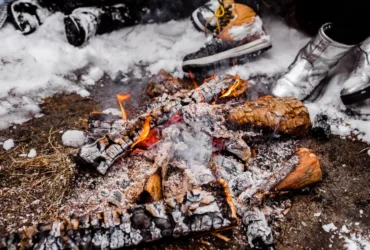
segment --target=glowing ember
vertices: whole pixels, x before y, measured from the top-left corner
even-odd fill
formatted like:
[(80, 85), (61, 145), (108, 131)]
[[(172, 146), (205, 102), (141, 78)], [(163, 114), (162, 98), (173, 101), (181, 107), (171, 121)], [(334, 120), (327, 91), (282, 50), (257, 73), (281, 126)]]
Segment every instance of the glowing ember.
[(138, 138), (131, 146), (131, 148), (136, 147), (134, 146), (141, 142), (145, 140), (148, 136), (150, 131), (150, 126), (151, 118), (149, 117), (147, 117), (145, 121), (141, 132), (140, 133), (139, 137)]
[(236, 82), (230, 86), (228, 90), (224, 93), (223, 94), (220, 98), (224, 98), (230, 96), (234, 91), (240, 84), (240, 79), (238, 78), (236, 78)]
[(194, 86), (194, 88), (198, 88), (199, 87), (195, 79), (194, 75), (190, 70), (189, 73), (190, 79), (191, 79)]
[(174, 115), (172, 118), (171, 117), (167, 123), (168, 127), (170, 125), (176, 124), (180, 122), (181, 122), (182, 117), (181, 116), (180, 114), (178, 114)]
[(128, 94), (119, 94), (116, 96), (120, 106), (122, 114), (122, 118), (125, 122), (128, 118), (127, 117), (127, 115), (122, 103), (123, 103), (123, 101), (130, 99), (130, 95)]

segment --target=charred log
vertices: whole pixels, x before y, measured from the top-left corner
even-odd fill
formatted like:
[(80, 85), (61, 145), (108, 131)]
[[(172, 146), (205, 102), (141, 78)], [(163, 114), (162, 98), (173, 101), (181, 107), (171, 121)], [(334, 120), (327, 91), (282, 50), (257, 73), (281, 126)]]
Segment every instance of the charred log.
[(222, 180), (197, 189), (193, 190), (182, 196), (148, 204), (132, 206), (125, 211), (117, 210), (79, 217), (75, 216), (65, 220), (52, 223), (40, 224), (36, 227), (27, 229), (20, 233), (12, 234), (8, 237), (0, 238), (0, 249), (114, 249), (118, 249), (154, 241), (168, 237), (177, 237), (204, 232), (216, 231), (236, 226), (238, 222), (227, 186)]

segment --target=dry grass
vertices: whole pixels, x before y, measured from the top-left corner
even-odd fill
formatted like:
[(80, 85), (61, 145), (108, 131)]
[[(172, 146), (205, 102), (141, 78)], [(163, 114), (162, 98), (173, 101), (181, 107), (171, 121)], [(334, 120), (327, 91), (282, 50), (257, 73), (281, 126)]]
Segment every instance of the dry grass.
[[(19, 157), (20, 154), (24, 154), (28, 152), (29, 148), (27, 144), (18, 146), (11, 151), (0, 156), (0, 196), (3, 201), (0, 205), (0, 215), (6, 215), (11, 214), (17, 217), (19, 216), (24, 218), (24, 224), (33, 224), (33, 222), (46, 219), (50, 219), (57, 211), (70, 191), (71, 185), (71, 181), (75, 173), (75, 168), (68, 155), (74, 151), (56, 143), (57, 131), (50, 130), (47, 142), (35, 158)], [(32, 221), (27, 219), (27, 214), (33, 214)], [(8, 221), (4, 224), (11, 225), (12, 221)]]

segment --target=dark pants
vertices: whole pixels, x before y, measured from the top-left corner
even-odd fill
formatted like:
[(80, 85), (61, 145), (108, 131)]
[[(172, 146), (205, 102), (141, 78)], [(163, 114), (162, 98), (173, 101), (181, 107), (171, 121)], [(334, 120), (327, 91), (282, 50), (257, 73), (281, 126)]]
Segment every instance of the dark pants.
[(316, 34), (320, 27), (324, 24), (329, 22), (333, 23), (333, 28), (327, 33), (329, 37), (338, 42), (350, 45), (356, 44), (361, 42), (370, 36), (370, 22), (369, 18), (370, 8), (370, 2), (366, 0), (296, 0), (296, 17), (297, 21), (302, 28), (313, 35)]
[[(104, 14), (99, 17), (100, 23), (97, 32), (99, 34), (105, 33), (139, 23), (143, 24), (153, 22), (157, 23), (166, 22), (172, 20), (176, 20), (189, 17), (194, 10), (208, 2), (210, 0), (39, 0), (41, 6), (48, 9), (53, 12), (60, 11), (68, 15), (75, 9), (82, 7), (94, 7), (101, 8)], [(256, 0), (238, 0), (235, 2), (247, 4), (253, 3)], [(124, 7), (119, 7), (119, 4), (124, 4)], [(129, 15), (129, 19), (127, 16), (127, 11)], [(122, 17), (122, 20), (116, 17)], [(118, 12), (121, 15), (117, 15)]]

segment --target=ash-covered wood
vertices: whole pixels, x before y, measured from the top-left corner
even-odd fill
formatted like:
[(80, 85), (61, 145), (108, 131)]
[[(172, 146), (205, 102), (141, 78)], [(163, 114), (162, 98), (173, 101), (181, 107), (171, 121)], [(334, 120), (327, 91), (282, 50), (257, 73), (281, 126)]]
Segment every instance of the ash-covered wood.
[(162, 69), (155, 75), (150, 79), (148, 85), (146, 89), (146, 93), (151, 97), (157, 97), (162, 95), (165, 93), (169, 95), (173, 95), (179, 91), (185, 89), (190, 90), (195, 87), (190, 84), (180, 80), (180, 79), (174, 77), (170, 74), (164, 70)]
[(308, 110), (301, 101), (290, 97), (280, 98), (275, 98), (271, 96), (265, 96), (258, 99), (233, 108), (230, 112), (227, 120), (240, 126), (246, 126), (268, 128), (273, 131), (287, 135), (296, 136), (307, 136), (310, 130), (311, 124)]
[(215, 78), (204, 84), (198, 88), (187, 93), (185, 98), (174, 98), (176, 100), (166, 101), (164, 105), (152, 110), (151, 112), (141, 115), (137, 119), (125, 122), (123, 128), (120, 132), (111, 133), (93, 143), (82, 146), (78, 152), (79, 159), (85, 164), (95, 167), (101, 174), (105, 174), (108, 169), (118, 157), (127, 152), (132, 144), (138, 139), (143, 128), (145, 122), (149, 120), (151, 128), (158, 126), (165, 123), (185, 106), (196, 103), (211, 103), (222, 91), (227, 89), (238, 80), (232, 77), (225, 77), (223, 78)]
[(157, 240), (168, 237), (177, 237), (204, 232), (216, 231), (236, 226), (238, 222), (227, 185), (221, 180), (198, 189), (193, 190), (182, 196), (148, 204), (132, 206), (126, 210), (117, 210), (78, 217), (74, 216), (64, 220), (51, 223), (40, 224), (36, 227), (27, 229), (20, 233), (11, 234), (7, 237), (0, 238), (0, 249), (119, 249)]
[(92, 143), (96, 141), (96, 140), (105, 136), (105, 134), (113, 133), (117, 131), (123, 130), (125, 122), (122, 118), (122, 117), (114, 115), (101, 113), (94, 113), (89, 116), (87, 133), (88, 143)]

